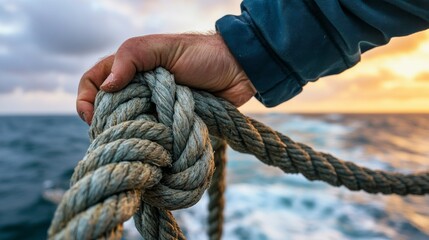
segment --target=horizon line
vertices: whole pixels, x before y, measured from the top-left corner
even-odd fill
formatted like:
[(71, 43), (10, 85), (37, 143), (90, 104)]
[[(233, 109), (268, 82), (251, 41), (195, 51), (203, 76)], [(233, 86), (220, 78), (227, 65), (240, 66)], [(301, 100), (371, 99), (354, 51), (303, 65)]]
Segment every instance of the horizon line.
[[(287, 111), (288, 112), (274, 111), (270, 112), (268, 111), (264, 112), (260, 111), (240, 111), (241, 113), (245, 114), (255, 115), (255, 114), (259, 115), (270, 114), (285, 114), (308, 115), (325, 115), (329, 114), (348, 115), (364, 115), (362, 114), (371, 115), (429, 115), (429, 111), (420, 112), (408, 111), (410, 112), (402, 111), (398, 111), (396, 112), (390, 111), (382, 112), (384, 111), (377, 112), (373, 111), (361, 112), (351, 112), (353, 111), (348, 112), (344, 112), (338, 111), (339, 112), (331, 111), (333, 112), (323, 111), (318, 112), (304, 111), (300, 112), (296, 111), (297, 112)], [(74, 116), (79, 117), (77, 113), (67, 112), (19, 112), (5, 113), (0, 112), (0, 117), (4, 117), (9, 116), (7, 117), (20, 116)]]

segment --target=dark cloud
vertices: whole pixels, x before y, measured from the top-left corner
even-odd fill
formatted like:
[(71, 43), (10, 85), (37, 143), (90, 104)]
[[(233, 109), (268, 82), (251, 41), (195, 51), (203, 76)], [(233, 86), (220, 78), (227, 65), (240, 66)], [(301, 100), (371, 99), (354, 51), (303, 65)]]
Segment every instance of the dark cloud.
[(44, 49), (56, 53), (71, 54), (75, 54), (79, 55), (99, 52), (119, 43), (127, 33), (126, 30), (133, 27), (123, 16), (119, 15), (114, 12), (101, 9), (91, 5), (88, 1), (78, 0), (64, 0), (60, 1), (54, 0), (44, 0), (42, 1), (27, 1), (22, 5), (22, 9), (27, 17), (27, 21), (30, 33), (38, 45)]
[(17, 16), (14, 16), (13, 9), (12, 7), (12, 9), (6, 5), (1, 5), (0, 8), (0, 23), (5, 24), (11, 24), (13, 23), (13, 19)]
[(24, 91), (47, 91), (47, 92), (59, 89), (61, 89), (69, 93), (76, 93), (78, 82), (81, 74), (70, 74), (62, 72), (56, 71), (41, 71), (37, 72), (23, 71), (17, 71), (15, 72), (2, 72), (1, 76), (0, 87), (0, 94), (5, 93), (11, 92), (18, 88)]
[[(194, 0), (181, 3), (167, 1), (115, 0), (96, 1), (78, 0), (0, 0), (3, 4), (0, 4), (0, 93), (10, 92), (17, 88), (23, 89), (24, 91), (37, 90), (49, 91), (60, 88), (75, 93), (80, 76), (101, 57), (115, 51), (124, 40), (132, 36), (150, 33), (171, 32), (181, 28), (194, 25), (194, 19), (189, 17), (188, 13), (177, 11), (176, 6), (198, 13), (206, 13), (209, 9), (218, 8), (232, 4), (230, 0), (204, 0), (198, 1)], [(238, 8), (239, 0), (235, 0), (236, 7)], [(7, 32), (2, 27), (6, 26)], [(193, 6), (188, 8), (186, 4)]]
[(34, 90), (50, 91), (60, 88), (75, 93), (78, 81), (82, 73), (95, 62), (98, 58), (107, 54), (118, 47), (121, 42), (135, 30), (127, 18), (113, 11), (94, 5), (87, 1), (79, 0), (66, 0), (58, 1), (52, 0), (30, 1), (18, 0), (6, 1), (0, 7), (0, 93), (10, 92), (17, 88), (27, 91)]
[[(91, 63), (93, 58), (65, 55), (60, 55), (45, 51), (30, 42), (22, 41), (23, 38), (17, 38), (14, 44), (6, 44), (6, 52), (0, 55), (0, 93), (12, 91), (17, 88), (27, 91), (34, 90), (43, 90), (48, 91), (61, 88), (69, 92), (76, 92), (77, 82), (80, 76)], [(60, 84), (65, 79), (72, 79), (73, 83), (65, 84)], [(0, 39), (0, 43), (5, 42)]]
[(0, 93), (5, 93), (10, 92), (16, 89), (16, 86), (25, 91), (30, 90), (44, 90), (49, 91), (57, 89), (58, 83), (53, 79), (48, 80), (47, 76), (31, 74), (19, 73), (13, 73), (11, 74), (2, 74), (2, 81), (0, 81)]
[(40, 49), (25, 43), (17, 45), (8, 45), (6, 54), (0, 54), (0, 71), (3, 73), (26, 72), (31, 73), (52, 72), (71, 73), (75, 73), (82, 70), (82, 66), (78, 63), (83, 61), (78, 57), (72, 57), (60, 55), (56, 56), (45, 52)]

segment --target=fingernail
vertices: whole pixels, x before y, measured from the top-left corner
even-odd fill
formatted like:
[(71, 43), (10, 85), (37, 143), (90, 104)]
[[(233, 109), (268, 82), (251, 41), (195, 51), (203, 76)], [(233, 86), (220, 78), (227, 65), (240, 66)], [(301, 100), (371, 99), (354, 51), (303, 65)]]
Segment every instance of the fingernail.
[(112, 88), (112, 87), (114, 84), (115, 79), (113, 73), (110, 73), (109, 75), (100, 87), (103, 88)]
[(85, 113), (84, 112), (80, 112), (79, 115), (81, 119), (85, 122), (88, 122), (86, 120)]

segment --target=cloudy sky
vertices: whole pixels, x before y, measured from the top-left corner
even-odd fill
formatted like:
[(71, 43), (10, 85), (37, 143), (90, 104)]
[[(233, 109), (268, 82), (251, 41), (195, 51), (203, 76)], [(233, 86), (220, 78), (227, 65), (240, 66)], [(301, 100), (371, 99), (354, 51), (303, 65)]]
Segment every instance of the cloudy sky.
[[(77, 87), (81, 75), (99, 59), (114, 52), (123, 41), (133, 36), (157, 33), (170, 33), (214, 30), (214, 21), (226, 14), (239, 14), (239, 0), (108, 0), (98, 1), (92, 0), (0, 0), (0, 114), (15, 114), (74, 113)], [(404, 38), (394, 39), (390, 44), (365, 54), (357, 66), (339, 75), (325, 78), (306, 86), (303, 93), (292, 100), (273, 109), (266, 109), (254, 100), (242, 107), (242, 111), (335, 112), (429, 112), (429, 30)]]

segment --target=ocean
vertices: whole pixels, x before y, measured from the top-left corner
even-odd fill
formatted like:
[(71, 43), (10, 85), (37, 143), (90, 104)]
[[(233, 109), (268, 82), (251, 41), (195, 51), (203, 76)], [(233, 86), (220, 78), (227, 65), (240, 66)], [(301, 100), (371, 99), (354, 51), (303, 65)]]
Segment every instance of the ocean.
[[(276, 168), (266, 166), (252, 156), (238, 153), (228, 148), (226, 204), (224, 232), (223, 239), (263, 240), (268, 239), (414, 239), (429, 239), (429, 196), (395, 196), (373, 195), (362, 192), (352, 192), (342, 187), (337, 188), (318, 181), (310, 182), (300, 175), (285, 174)], [(55, 197), (67, 188), (75, 165), (83, 156), (89, 144), (87, 131), (88, 127), (75, 116), (0, 116), (0, 239), (46, 239), (46, 233), (56, 207)], [(429, 171), (429, 115), (407, 114), (353, 114), (349, 115), (335, 114), (255, 114), (250, 115), (297, 141), (308, 144), (318, 150), (331, 153), (335, 156), (372, 168), (407, 173), (418, 171)], [(187, 238), (197, 240), (206, 239), (206, 196), (195, 206), (174, 213)], [(125, 225), (124, 239), (140, 239), (130, 220)]]

